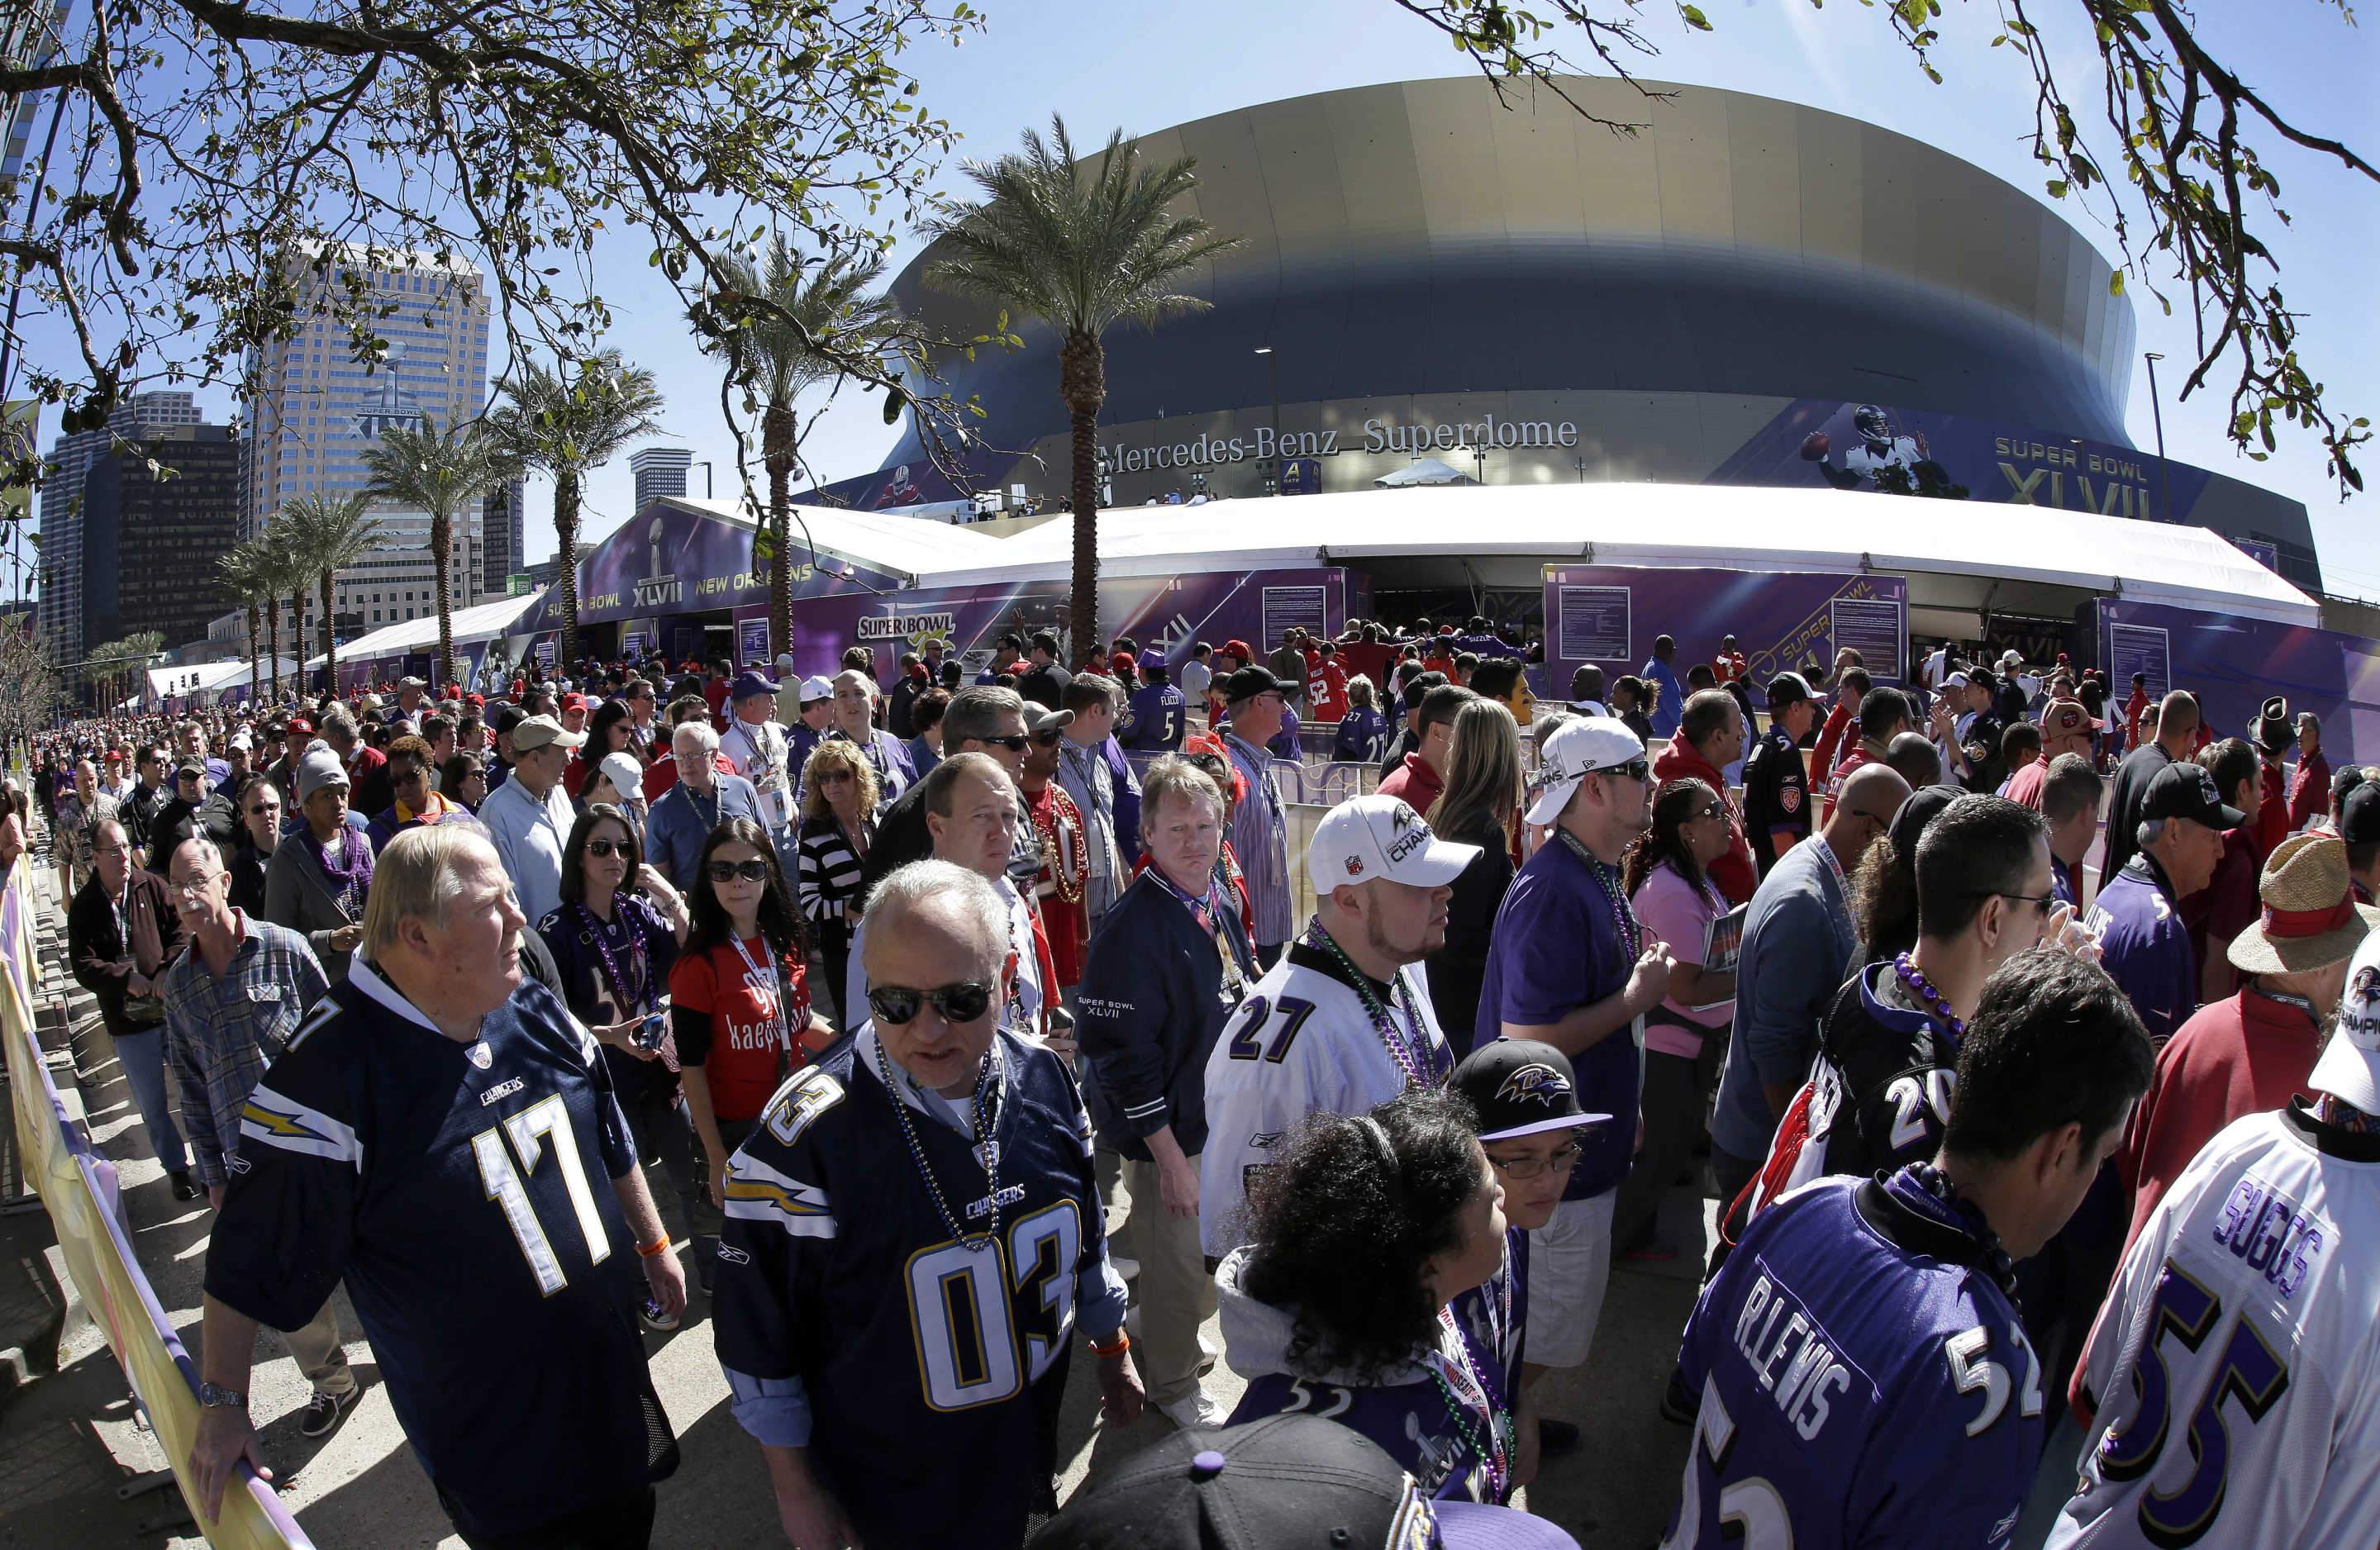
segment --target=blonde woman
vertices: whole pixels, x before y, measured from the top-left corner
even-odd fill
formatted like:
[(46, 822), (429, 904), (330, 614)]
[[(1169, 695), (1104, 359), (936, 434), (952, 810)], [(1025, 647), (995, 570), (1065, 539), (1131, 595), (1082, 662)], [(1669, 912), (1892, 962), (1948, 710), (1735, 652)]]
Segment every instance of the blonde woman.
[[(819, 941), (829, 984), (839, 996), (845, 984), (853, 925), (857, 914), (863, 867), (875, 836), (879, 788), (876, 770), (857, 745), (839, 735), (820, 742), (804, 767), (801, 789), (804, 794), (797, 836), (799, 906)], [(848, 1009), (838, 1008), (844, 1032), (861, 1019)]]
[(1501, 701), (1474, 698), (1458, 711), (1448, 753), (1445, 788), (1426, 817), (1439, 836), (1482, 849), (1454, 882), (1445, 945), (1427, 960), (1431, 998), (1440, 1026), (1459, 1060), (1475, 1047), (1474, 1029), (1494, 922), (1505, 892), (1515, 875), (1522, 779), (1517, 722)]

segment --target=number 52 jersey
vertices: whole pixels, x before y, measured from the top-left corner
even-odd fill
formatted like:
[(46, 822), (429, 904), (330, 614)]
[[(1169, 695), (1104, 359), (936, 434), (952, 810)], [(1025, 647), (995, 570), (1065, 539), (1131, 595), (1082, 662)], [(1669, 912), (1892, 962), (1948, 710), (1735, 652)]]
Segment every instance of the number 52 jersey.
[(2048, 1536), (2050, 1547), (2223, 1547), (2227, 1550), (2370, 1550), (2380, 1542), (2380, 1136), (2342, 1132), (2299, 1105), (2239, 1120), (2210, 1141), (2143, 1225), (2088, 1345), (2078, 1410), (2096, 1404), (2077, 1491)]
[(1996, 1550), (2009, 1544), (2035, 1471), (2044, 1427), (2040, 1369), (2014, 1308), (1982, 1262), (1981, 1245), (1903, 1173), (1887, 1181), (1826, 1178), (1784, 1196), (1759, 1216), (1699, 1301), (1682, 1344), (1681, 1373), (1700, 1403), (1678, 1508), (1662, 1550)]

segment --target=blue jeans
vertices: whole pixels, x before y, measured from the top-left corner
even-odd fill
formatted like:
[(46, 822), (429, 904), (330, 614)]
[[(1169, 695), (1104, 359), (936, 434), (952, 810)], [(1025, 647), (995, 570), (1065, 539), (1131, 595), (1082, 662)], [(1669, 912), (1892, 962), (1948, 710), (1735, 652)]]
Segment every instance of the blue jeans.
[(167, 1097), (163, 1050), (164, 1027), (160, 1024), (149, 1029), (114, 1034), (113, 1040), (127, 1084), (130, 1089), (154, 1154), (169, 1173), (186, 1171), (190, 1165), (184, 1139), (176, 1125)]

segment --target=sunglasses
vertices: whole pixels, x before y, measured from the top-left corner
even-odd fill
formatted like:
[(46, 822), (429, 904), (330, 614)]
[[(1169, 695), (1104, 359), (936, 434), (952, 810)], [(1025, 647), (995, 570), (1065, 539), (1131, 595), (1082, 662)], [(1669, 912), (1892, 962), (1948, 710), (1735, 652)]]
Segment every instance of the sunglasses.
[(1624, 763), (1588, 771), (1589, 774), (1603, 774), (1621, 776), (1641, 783), (1647, 780), (1650, 772), (1650, 762), (1648, 758), (1640, 757)]
[(1030, 741), (1044, 748), (1054, 746), (1060, 740), (1062, 733), (1054, 730), (1035, 734)]
[[(634, 848), (632, 842), (596, 838), (586, 842), (585, 850), (589, 855), (598, 858), (609, 858), (615, 855), (625, 858), (632, 857)], [(762, 867), (759, 877), (764, 878), (766, 874), (765, 863), (756, 861), (746, 865)], [(719, 877), (718, 867), (728, 864), (713, 864), (713, 877)]]
[(838, 769), (822, 771), (818, 778), (820, 786), (852, 781), (855, 778), (850, 771)]
[(1695, 816), (1700, 818), (1724, 818), (1727, 815), (1727, 810), (1721, 803), (1715, 801), (1703, 806)]
[(1034, 741), (1030, 737), (1021, 734), (1014, 735), (984, 737), (977, 740), (987, 745), (1003, 747), (1013, 752), (1021, 753)]
[(871, 987), (866, 995), (878, 1023), (904, 1026), (916, 1019), (924, 1005), (930, 1004), (942, 1021), (953, 1024), (971, 1023), (982, 1018), (991, 1007), (993, 987), (977, 982), (961, 982), (925, 991), (888, 986)]
[(258, 817), (277, 816), (281, 809), (277, 803), (264, 803), (249, 807), (246, 811), (249, 817)]
[[(722, 883), (740, 878), (754, 882), (766, 882), (770, 875), (770, 865), (764, 860), (756, 858), (740, 864), (714, 860), (709, 864), (708, 874), (711, 881)], [(590, 852), (595, 844), (603, 842), (589, 842)]]

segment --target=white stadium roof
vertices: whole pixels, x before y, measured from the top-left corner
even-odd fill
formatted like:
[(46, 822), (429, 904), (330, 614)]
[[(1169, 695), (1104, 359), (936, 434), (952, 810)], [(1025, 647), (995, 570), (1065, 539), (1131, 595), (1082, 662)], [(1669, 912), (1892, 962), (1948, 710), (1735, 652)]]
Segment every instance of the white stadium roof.
[[(2320, 623), (2316, 602), (2211, 530), (2035, 505), (1939, 503), (1911, 497), (1740, 486), (1594, 483), (1571, 485), (1476, 486), (1217, 501), (1199, 505), (1120, 507), (1102, 512), (1099, 546), (1103, 575), (1121, 576), (1336, 563), (1369, 556), (1505, 555), (1628, 566), (1943, 574), (2038, 582), (2161, 604), (2313, 626)], [(1072, 521), (1062, 516), (1002, 540), (978, 560), (958, 540), (968, 530), (931, 525), (921, 529), (941, 558), (917, 574), (920, 585), (943, 586), (1063, 578), (1069, 572)]]
[[(1009, 540), (923, 514), (941, 508), (914, 507), (905, 509), (922, 515), (901, 515), (892, 511), (865, 511), (795, 503), (792, 533), (795, 554), (813, 547), (820, 556), (845, 560), (893, 575), (910, 579), (953, 564), (996, 564)], [(740, 501), (666, 497), (669, 503), (749, 530), (756, 527)]]

